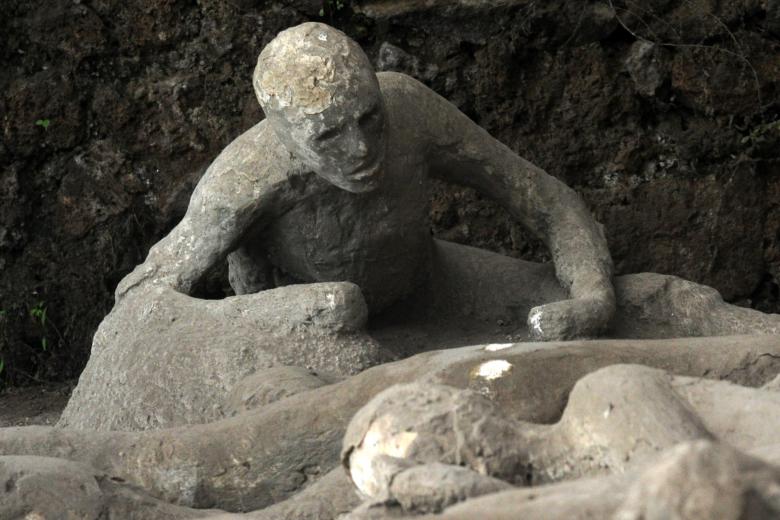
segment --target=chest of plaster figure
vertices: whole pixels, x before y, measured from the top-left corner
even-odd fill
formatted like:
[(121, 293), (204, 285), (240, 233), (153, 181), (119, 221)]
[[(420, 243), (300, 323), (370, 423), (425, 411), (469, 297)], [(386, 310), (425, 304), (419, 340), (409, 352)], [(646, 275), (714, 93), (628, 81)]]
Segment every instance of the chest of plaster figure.
[(424, 279), (429, 260), (431, 236), (428, 223), (428, 204), (426, 174), (421, 162), (408, 155), (398, 154), (387, 161), (381, 187), (371, 192), (356, 194), (338, 188), (310, 173), (305, 182), (315, 184), (313, 195), (302, 200), (278, 218), (258, 236), (273, 264), (301, 281), (350, 281), (360, 286), (370, 304), (380, 306), (408, 293)]

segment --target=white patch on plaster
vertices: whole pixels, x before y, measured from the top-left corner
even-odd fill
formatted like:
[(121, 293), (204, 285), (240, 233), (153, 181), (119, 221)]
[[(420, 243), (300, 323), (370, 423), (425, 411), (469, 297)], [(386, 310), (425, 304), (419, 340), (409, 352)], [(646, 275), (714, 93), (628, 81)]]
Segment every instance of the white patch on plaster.
[(327, 34), (323, 32), (322, 32), (317, 35), (318, 40), (325, 42), (326, 40), (327, 42)]
[(493, 360), (482, 363), (477, 370), (477, 375), (488, 380), (492, 380), (501, 377), (512, 368), (512, 364), (505, 360)]
[(333, 311), (336, 307), (336, 301), (335, 294), (329, 292), (326, 296), (329, 308)]
[(531, 314), (529, 320), (533, 329), (540, 335), (544, 334), (543, 333), (541, 325), (541, 317), (542, 311), (538, 311)]
[(484, 347), (485, 352), (486, 351), (493, 352), (503, 350), (511, 347), (515, 344), (513, 343), (503, 343), (499, 344), (498, 343), (494, 344), (489, 344)]
[(388, 435), (382, 424), (386, 422), (381, 419), (373, 423), (363, 438), (361, 444), (350, 456), (350, 475), (356, 487), (366, 496), (375, 497), (382, 493), (384, 488), (382, 475), (377, 474), (373, 466), (374, 458), (383, 455), (399, 458), (405, 458), (412, 444), (418, 436), (418, 432), (406, 431)]

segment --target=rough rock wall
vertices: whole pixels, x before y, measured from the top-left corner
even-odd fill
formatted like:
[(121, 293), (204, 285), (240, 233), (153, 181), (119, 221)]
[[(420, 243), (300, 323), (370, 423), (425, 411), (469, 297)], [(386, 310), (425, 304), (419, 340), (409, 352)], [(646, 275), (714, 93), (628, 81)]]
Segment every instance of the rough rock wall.
[[(580, 190), (605, 228), (620, 273), (650, 270), (678, 275), (716, 287), (728, 299), (776, 311), (780, 255), (780, 3), (773, 0), (671, 0), (596, 2), (580, 0), (380, 0), (357, 2), (326, 0), (277, 1), (243, 0), (50, 0), (46, 2), (0, 0), (0, 125), (0, 346), (1, 380), (15, 384), (76, 375), (85, 362), (94, 329), (111, 306), (115, 285), (182, 216), (193, 186), (220, 148), (263, 116), (251, 91), (250, 75), (258, 52), (282, 28), (310, 19), (324, 19), (358, 39), (380, 69), (404, 70), (428, 84), (509, 146)], [(529, 258), (544, 259), (544, 249), (509, 220), (504, 212), (469, 190), (438, 185), (432, 196), (432, 223), (438, 236)]]

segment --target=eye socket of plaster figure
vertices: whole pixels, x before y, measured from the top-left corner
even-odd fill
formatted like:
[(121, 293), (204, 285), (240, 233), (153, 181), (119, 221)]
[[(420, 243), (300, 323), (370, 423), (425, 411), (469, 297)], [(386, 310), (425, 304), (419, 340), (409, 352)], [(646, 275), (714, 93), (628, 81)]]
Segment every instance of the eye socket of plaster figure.
[(326, 130), (315, 137), (315, 141), (320, 142), (324, 142), (331, 139), (336, 136), (339, 132), (339, 128), (333, 128)]
[(358, 122), (361, 127), (371, 125), (379, 121), (379, 117), (380, 113), (378, 105), (375, 105), (370, 108), (360, 117)]

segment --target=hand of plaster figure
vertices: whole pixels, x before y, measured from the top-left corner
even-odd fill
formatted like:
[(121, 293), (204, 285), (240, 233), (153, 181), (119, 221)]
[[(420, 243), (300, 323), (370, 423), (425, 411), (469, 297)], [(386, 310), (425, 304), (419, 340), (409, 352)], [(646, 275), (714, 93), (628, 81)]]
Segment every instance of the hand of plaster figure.
[(566, 340), (577, 338), (595, 337), (604, 331), (614, 311), (614, 298), (605, 297), (603, 298), (577, 298), (555, 302), (533, 308), (529, 313), (528, 320), (529, 333), (532, 339), (543, 341)]

